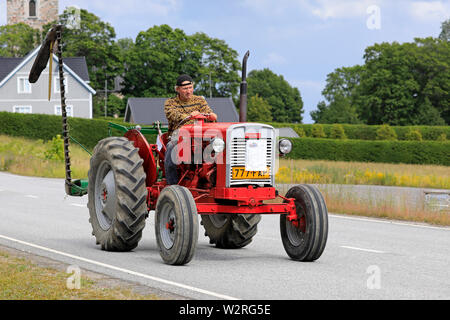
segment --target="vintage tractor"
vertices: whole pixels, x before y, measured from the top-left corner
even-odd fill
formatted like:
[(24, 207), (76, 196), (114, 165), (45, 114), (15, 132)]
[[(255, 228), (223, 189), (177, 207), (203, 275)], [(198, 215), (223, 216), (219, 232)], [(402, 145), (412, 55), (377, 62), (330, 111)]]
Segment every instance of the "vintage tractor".
[[(111, 126), (124, 131), (124, 137), (109, 137), (100, 141), (94, 149), (87, 181), (83, 180), (72, 181), (70, 175), (69, 139), (65, 111), (64, 84), (61, 80), (63, 119), (63, 132), (66, 154), (66, 193), (72, 196), (81, 196), (87, 193), (90, 221), (97, 244), (106, 251), (130, 251), (137, 247), (150, 212), (154, 211), (156, 237), (162, 259), (167, 264), (182, 265), (187, 263), (193, 258), (198, 240), (199, 226), (199, 217), (211, 244), (219, 248), (236, 249), (244, 247), (250, 243), (257, 232), (257, 227), (262, 215), (276, 214), (280, 215), (281, 240), (287, 253), (292, 259), (299, 261), (314, 261), (320, 257), (326, 245), (328, 232), (328, 216), (326, 204), (319, 190), (313, 185), (300, 185), (293, 187), (283, 197), (275, 188), (276, 162), (279, 154), (284, 155), (291, 151), (292, 143), (285, 139), (278, 140), (275, 129), (270, 125), (246, 122), (246, 101), (247, 89), (246, 78), (247, 52), (243, 61), (240, 108), (240, 123), (208, 123), (208, 115), (202, 114), (184, 119), (183, 123), (193, 119), (195, 123), (182, 126), (177, 136), (171, 137), (178, 140), (176, 155), (179, 182), (175, 185), (167, 185), (164, 166), (168, 138), (159, 125), (149, 128), (134, 127), (126, 128), (111, 124)], [(62, 73), (61, 38), (61, 26), (55, 26), (48, 34), (35, 64), (45, 66), (42, 62), (57, 38), (60, 69)], [(150, 144), (144, 136), (144, 132), (159, 132), (157, 144)], [(41, 70), (36, 66), (30, 76)], [(273, 202), (280, 197), (283, 203)]]

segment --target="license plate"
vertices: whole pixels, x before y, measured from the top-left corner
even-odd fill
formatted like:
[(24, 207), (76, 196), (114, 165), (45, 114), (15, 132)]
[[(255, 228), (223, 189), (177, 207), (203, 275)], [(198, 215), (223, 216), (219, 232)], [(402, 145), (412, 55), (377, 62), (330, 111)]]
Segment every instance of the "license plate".
[(270, 177), (270, 168), (268, 167), (266, 171), (247, 171), (246, 172), (245, 167), (236, 167), (232, 169), (232, 179), (269, 179)]

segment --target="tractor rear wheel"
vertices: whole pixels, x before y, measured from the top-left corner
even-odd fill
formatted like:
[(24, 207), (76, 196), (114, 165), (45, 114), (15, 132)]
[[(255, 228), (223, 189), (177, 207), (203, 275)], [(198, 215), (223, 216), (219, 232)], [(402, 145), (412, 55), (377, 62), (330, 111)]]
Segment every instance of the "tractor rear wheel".
[(147, 191), (145, 182), (146, 176), (142, 166), (143, 162), (138, 153), (138, 149), (127, 139), (122, 137), (111, 137), (100, 141), (95, 148), (90, 163), (88, 190), (88, 205), (90, 216), (90, 221), (97, 244), (101, 245), (102, 250), (111, 251), (130, 251), (136, 247), (142, 236), (142, 231), (145, 226), (145, 219), (148, 213), (146, 203)]
[(217, 248), (228, 249), (235, 249), (242, 248), (249, 244), (257, 232), (257, 225), (261, 219), (261, 215), (249, 214), (244, 214), (240, 215), (234, 214), (219, 214), (215, 215), (201, 215), (202, 224), (205, 229), (205, 236), (209, 236), (211, 244), (215, 244)]
[(188, 263), (193, 258), (198, 240), (198, 217), (196, 204), (191, 193), (187, 188), (177, 185), (172, 185), (163, 189), (158, 198), (155, 213), (155, 233), (161, 256), (164, 262), (171, 265), (183, 265)]
[(322, 195), (316, 187), (311, 185), (298, 185), (290, 189), (285, 197), (295, 199), (296, 211), (298, 218), (296, 221), (289, 221), (286, 215), (280, 215), (280, 228), (283, 245), (287, 253), (293, 260), (302, 261), (315, 261), (322, 255), (327, 241), (328, 231), (328, 213), (326, 205)]

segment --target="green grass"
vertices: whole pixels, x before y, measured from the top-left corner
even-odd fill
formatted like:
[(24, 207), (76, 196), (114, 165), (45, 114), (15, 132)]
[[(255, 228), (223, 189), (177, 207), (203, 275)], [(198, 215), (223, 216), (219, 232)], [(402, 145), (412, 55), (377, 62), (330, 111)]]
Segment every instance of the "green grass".
[(81, 275), (81, 284), (80, 289), (69, 289), (66, 282), (71, 275), (51, 268), (40, 267), (25, 259), (16, 257), (4, 252), (0, 251), (0, 300), (156, 300), (159, 298), (155, 295), (141, 295), (127, 289), (123, 289), (118, 287), (108, 288), (101, 287), (93, 280)]

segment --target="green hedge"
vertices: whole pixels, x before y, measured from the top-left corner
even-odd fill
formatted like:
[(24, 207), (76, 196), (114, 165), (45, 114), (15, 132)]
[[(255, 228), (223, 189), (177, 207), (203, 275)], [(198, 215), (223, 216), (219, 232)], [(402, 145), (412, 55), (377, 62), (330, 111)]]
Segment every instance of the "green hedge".
[[(318, 159), (327, 160), (395, 163), (429, 164), (450, 165), (450, 142), (424, 141), (377, 141), (301, 138), (292, 140), (295, 147), (289, 157), (299, 159)], [(48, 141), (62, 132), (61, 116), (32, 114), (18, 114), (6, 112), (0, 112), (0, 134), (25, 137), (33, 139), (41, 139)], [(108, 121), (100, 119), (69, 118), (70, 134), (82, 144), (92, 151), (98, 141), (108, 136)], [(439, 134), (443, 131), (432, 131), (432, 129), (442, 127), (419, 127), (427, 129), (429, 133)], [(311, 125), (301, 125), (307, 134), (311, 132)], [(149, 142), (154, 143), (156, 136), (148, 134), (147, 138)], [(349, 126), (367, 133), (363, 128), (369, 126)], [(113, 135), (122, 136), (122, 132), (113, 130)], [(331, 126), (324, 125), (324, 130), (328, 134)], [(119, 124), (129, 126), (129, 124), (118, 121), (113, 121)], [(346, 133), (350, 139), (351, 133), (346, 128)], [(277, 127), (283, 126), (277, 123)], [(402, 133), (398, 133), (399, 138)], [(404, 134), (408, 133), (407, 129)]]
[[(46, 141), (50, 140), (58, 134), (62, 134), (62, 121), (61, 116), (36, 114), (21, 114), (5, 112), (0, 112), (0, 134), (24, 137), (34, 139), (42, 139)], [(108, 136), (108, 123), (113, 121), (108, 120), (96, 119), (68, 118), (68, 122), (70, 131), (70, 135), (91, 151), (100, 140)], [(113, 129), (112, 134), (118, 136), (123, 136), (122, 132)], [(130, 126), (130, 123), (124, 123), (119, 120), (113, 122), (126, 126)], [(151, 135), (147, 137), (151, 142), (155, 142), (155, 137)]]
[(315, 139), (313, 138), (299, 138), (295, 139), (291, 139), (294, 145), (293, 150), (288, 156), (289, 158), (298, 159), (325, 160), (392, 163), (421, 164), (430, 164), (450, 166), (450, 142), (420, 141), (374, 141), (352, 140)]
[[(415, 130), (421, 133), (423, 140), (436, 141), (444, 133), (449, 141), (450, 139), (450, 126), (393, 126), (398, 138), (398, 140), (407, 140), (407, 135), (411, 130)], [(346, 135), (348, 139), (369, 140), (376, 140), (377, 136), (377, 130), (382, 126), (378, 125), (356, 125), (342, 124)], [(302, 128), (308, 138), (312, 136), (313, 124), (303, 124), (281, 123), (267, 123), (277, 128), (286, 127), (292, 127), (298, 134)], [(329, 124), (322, 124), (323, 129), (327, 138), (330, 137), (333, 125)]]

